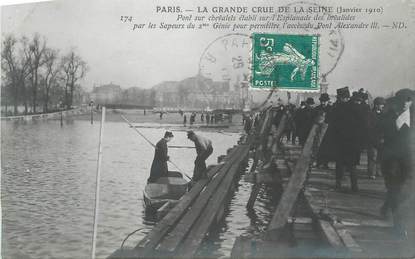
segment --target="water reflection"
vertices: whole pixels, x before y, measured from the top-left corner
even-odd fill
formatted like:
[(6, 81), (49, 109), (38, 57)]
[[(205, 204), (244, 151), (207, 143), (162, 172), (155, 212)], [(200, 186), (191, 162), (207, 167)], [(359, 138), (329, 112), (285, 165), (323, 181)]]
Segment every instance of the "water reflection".
[[(3, 258), (10, 258), (29, 256), (33, 258), (85, 258), (90, 256), (97, 153), (98, 148), (99, 124), (76, 120), (66, 121), (61, 128), (59, 120), (36, 122), (2, 122), (1, 143), (2, 174), (3, 242)], [(104, 135), (100, 209), (98, 218), (97, 251), (98, 258), (105, 258), (120, 246), (123, 239), (135, 229), (145, 228), (128, 239), (125, 246), (131, 246), (140, 240), (154, 225), (155, 220), (145, 213), (142, 203), (142, 191), (146, 183), (153, 156), (153, 148), (149, 145), (124, 123), (108, 122), (105, 126)], [(208, 132), (202, 134), (211, 139), (216, 149), (207, 162), (211, 164), (216, 163), (217, 155), (226, 154), (226, 149), (236, 143), (239, 134), (224, 134)], [(171, 159), (188, 174), (192, 173), (195, 151), (187, 149), (168, 150)], [(143, 129), (141, 131), (154, 143), (158, 141), (164, 133), (164, 129)], [(177, 132), (171, 145), (191, 145), (184, 132)]]
[[(262, 184), (256, 200), (253, 209), (247, 209), (246, 205), (250, 196), (253, 184), (244, 180), (243, 176), (239, 182), (236, 190), (229, 203), (228, 210), (225, 211), (225, 216), (209, 234), (198, 251), (198, 255), (204, 257), (226, 258), (230, 257), (231, 253), (236, 237), (241, 236), (247, 236), (259, 238), (264, 232), (272, 218), (272, 214), (275, 210), (282, 193), (282, 189), (278, 190), (273, 186)], [(248, 173), (249, 166), (240, 174)]]

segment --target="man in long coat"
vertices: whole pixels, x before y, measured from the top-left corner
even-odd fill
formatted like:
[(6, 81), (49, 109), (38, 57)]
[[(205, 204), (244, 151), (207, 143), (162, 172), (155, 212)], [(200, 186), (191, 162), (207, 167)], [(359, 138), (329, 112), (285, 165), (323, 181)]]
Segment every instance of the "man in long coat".
[(336, 189), (339, 190), (341, 189), (343, 175), (346, 169), (350, 172), (351, 186), (352, 192), (357, 192), (358, 190), (356, 167), (360, 159), (360, 155), (362, 146), (361, 144), (362, 140), (361, 137), (364, 123), (364, 116), (361, 112), (360, 105), (350, 100), (350, 93), (348, 87), (337, 89), (338, 101), (333, 109), (331, 126), (332, 128), (332, 134), (335, 154), (336, 168)]
[[(327, 169), (328, 167), (328, 163), (331, 159), (331, 155), (330, 142), (331, 141), (329, 127), (326, 131), (325, 135), (320, 146), (317, 156), (316, 166), (318, 167), (322, 166), (322, 167)], [(321, 104), (315, 107), (315, 112), (316, 116), (320, 116), (324, 113), (325, 118), (324, 122), (329, 124), (328, 128), (329, 126), (330, 128), (330, 119), (332, 107), (328, 104), (330, 99), (328, 94), (326, 93), (322, 93), (319, 99)]]
[(157, 181), (160, 177), (167, 177), (168, 175), (168, 168), (167, 161), (169, 161), (168, 150), (167, 144), (173, 137), (173, 136), (172, 132), (168, 131), (166, 131), (164, 136), (156, 145), (155, 149), (155, 153), (151, 168), (150, 175), (148, 179), (148, 183), (153, 183)]
[(299, 137), (299, 128), (301, 125), (302, 110), (305, 109), (306, 106), (305, 101), (301, 101), (300, 106), (294, 110), (293, 114), (294, 128), (293, 139), (294, 137), (294, 143), (292, 144), (295, 144), (295, 140)]
[(244, 129), (246, 133), (247, 134), (249, 135), (251, 131), (252, 127), (252, 116), (250, 115), (244, 115)]
[(385, 116), (384, 111), (385, 99), (381, 97), (374, 98), (374, 105), (373, 109), (369, 112), (368, 117), (368, 144), (367, 148), (368, 166), (368, 176), (372, 179), (376, 179), (376, 177), (381, 175), (381, 163), (380, 165), (382, 154), (382, 145), (383, 137), (382, 122)]
[(314, 103), (314, 99), (310, 97), (306, 100), (305, 104), (306, 104), (305, 108), (299, 111), (298, 118), (297, 130), (299, 138), (300, 145), (304, 146), (305, 142), (312, 127), (315, 119), (315, 114), (313, 108)]
[(413, 211), (413, 202), (410, 202), (412, 207), (408, 210), (403, 210), (402, 206), (405, 201), (413, 199), (413, 171), (411, 157), (413, 151), (410, 146), (411, 140), (411, 134), (414, 134), (414, 128), (411, 124), (411, 112), (412, 101), (411, 96), (406, 94), (398, 95), (399, 91), (394, 98), (388, 102), (389, 106), (384, 118), (383, 125), (384, 139), (382, 163), (382, 172), (384, 176), (387, 193), (385, 202), (380, 213), (385, 214), (387, 209), (391, 209), (393, 216), (395, 230), (400, 234), (405, 235), (405, 231), (410, 229), (405, 229), (405, 220), (403, 220), (408, 212)]

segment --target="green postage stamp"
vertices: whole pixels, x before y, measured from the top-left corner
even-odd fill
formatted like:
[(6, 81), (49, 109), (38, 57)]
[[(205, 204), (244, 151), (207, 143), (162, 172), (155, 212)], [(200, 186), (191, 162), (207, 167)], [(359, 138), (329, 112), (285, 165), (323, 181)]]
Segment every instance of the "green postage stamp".
[(252, 84), (252, 88), (257, 89), (267, 89), (274, 88), (292, 90), (306, 91), (319, 90), (318, 78), (319, 76), (319, 37), (316, 35), (295, 35), (275, 34), (255, 33), (252, 35), (253, 41), (253, 45)]

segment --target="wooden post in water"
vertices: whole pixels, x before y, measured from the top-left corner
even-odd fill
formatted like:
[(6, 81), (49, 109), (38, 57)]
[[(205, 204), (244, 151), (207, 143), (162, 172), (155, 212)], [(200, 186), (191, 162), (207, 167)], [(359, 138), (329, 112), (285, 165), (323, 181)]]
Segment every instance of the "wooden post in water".
[(251, 168), (251, 172), (254, 172), (258, 164), (258, 159), (259, 161), (260, 154), (264, 148), (262, 144), (266, 129), (269, 127), (270, 114), (271, 110), (270, 109), (266, 111), (265, 110), (266, 114), (265, 117), (260, 127), (261, 127), (259, 133), (259, 142), (256, 148), (256, 150), (253, 163)]
[(102, 156), (102, 146), (103, 134), (105, 118), (105, 107), (102, 107), (102, 111), (101, 124), (100, 131), (99, 146), (98, 155), (97, 168), (96, 181), (95, 202), (93, 231), (92, 244), (92, 250), (91, 259), (95, 259), (96, 242), (97, 228), (98, 221), (99, 201), (100, 179), (101, 166)]
[(306, 179), (307, 172), (311, 161), (311, 155), (314, 142), (316, 136), (321, 129), (325, 127), (320, 124), (314, 124), (311, 129), (308, 136), (301, 154), (295, 166), (291, 176), (279, 202), (278, 206), (275, 211), (272, 219), (268, 227), (266, 234), (266, 238), (269, 240), (278, 240), (282, 231), (282, 230), (286, 223), (289, 215), (294, 205)]
[[(257, 177), (257, 173), (255, 173), (254, 176), (254, 184), (252, 187), (251, 193), (248, 201), (246, 205), (247, 209), (252, 209), (259, 193), (260, 188)], [(281, 119), (277, 129), (277, 131), (274, 137), (273, 138), (274, 143), (278, 144), (281, 137), (285, 128), (287, 118), (287, 114), (284, 114)], [(266, 127), (271, 127), (271, 122), (270, 124), (267, 120), (266, 123), (267, 123)], [(273, 157), (271, 156), (269, 163), (273, 163)], [(264, 134), (265, 128), (261, 131), (261, 136)], [(267, 152), (271, 152), (270, 150)]]
[[(258, 161), (260, 156), (260, 152), (263, 152), (264, 147), (263, 144), (264, 132), (268, 132), (267, 127), (269, 127), (270, 116), (271, 110), (267, 110), (266, 113), (264, 120), (262, 121), (261, 128), (259, 134), (260, 141), (259, 142), (255, 152), (254, 159), (250, 172), (253, 173), (258, 165)], [(251, 193), (247, 203), (246, 208), (249, 210), (253, 208), (256, 198), (259, 193), (260, 188), (260, 184), (257, 181), (256, 172), (254, 175), (254, 183), (252, 187)]]
[(91, 106), (91, 126), (93, 123), (93, 107), (91, 104), (90, 108)]
[(60, 125), (62, 128), (63, 124), (63, 111), (61, 111), (60, 114)]

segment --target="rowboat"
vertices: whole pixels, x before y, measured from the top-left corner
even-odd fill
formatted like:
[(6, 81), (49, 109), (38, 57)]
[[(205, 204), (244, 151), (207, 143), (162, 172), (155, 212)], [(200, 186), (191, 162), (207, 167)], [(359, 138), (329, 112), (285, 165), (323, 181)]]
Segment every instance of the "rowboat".
[(168, 176), (166, 177), (160, 177), (156, 182), (147, 184), (143, 192), (144, 204), (146, 209), (157, 210), (161, 207), (168, 202), (173, 203), (177, 201), (187, 192), (189, 181), (183, 178), (183, 175), (179, 172), (173, 171), (169, 171)]

